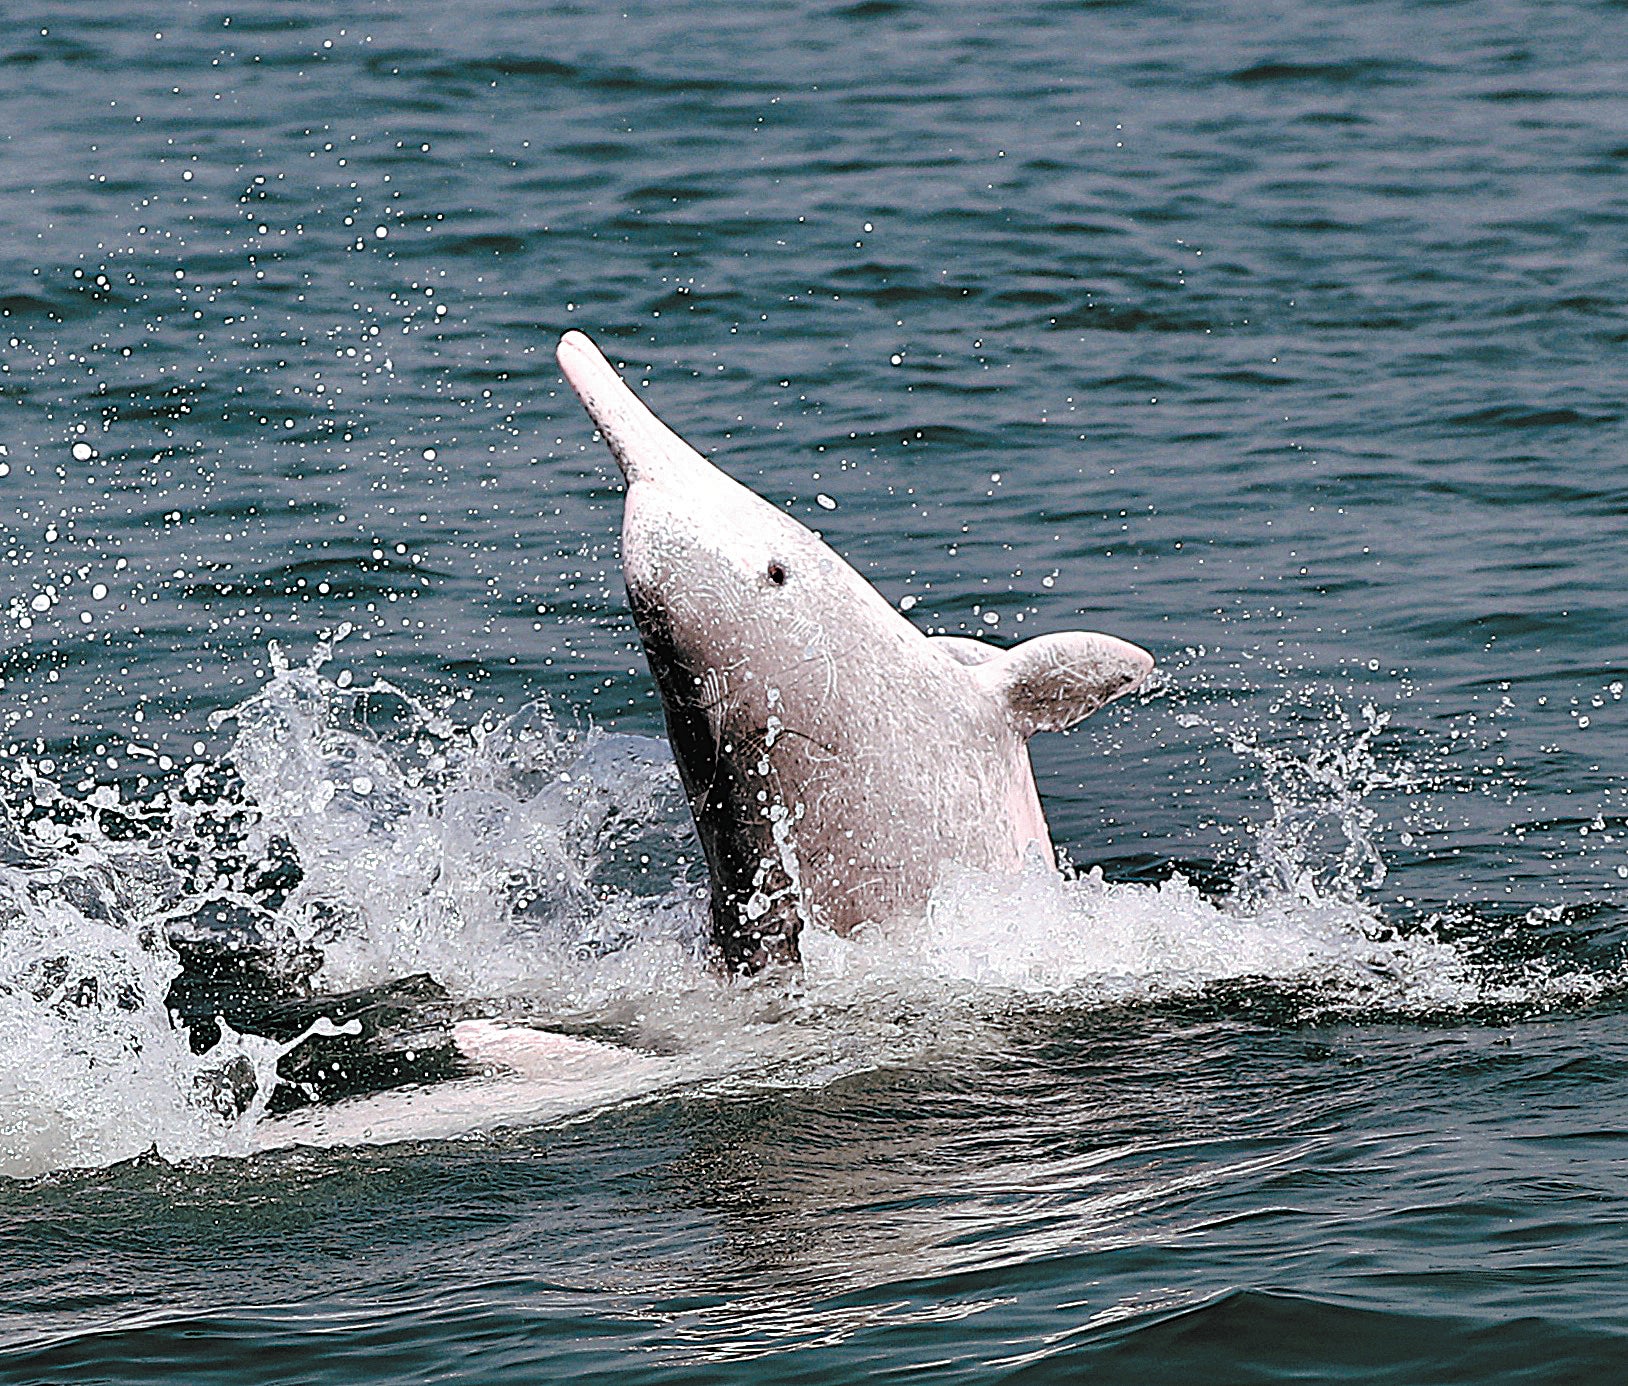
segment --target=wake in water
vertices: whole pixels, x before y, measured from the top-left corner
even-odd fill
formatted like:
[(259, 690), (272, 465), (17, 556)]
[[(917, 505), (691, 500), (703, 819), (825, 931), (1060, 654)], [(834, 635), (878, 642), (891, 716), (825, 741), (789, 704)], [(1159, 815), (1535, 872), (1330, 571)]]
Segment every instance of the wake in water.
[[(1294, 994), (1298, 1015), (1460, 1013), (1480, 1007), (1585, 1003), (1621, 986), (1617, 971), (1489, 966), (1426, 920), (1400, 933), (1365, 899), (1383, 877), (1369, 796), (1419, 773), (1404, 762), (1382, 767), (1375, 746), (1381, 714), (1329, 718), (1297, 753), (1229, 732), (1235, 751), (1259, 764), (1273, 807), (1225, 899), (1211, 899), (1177, 875), (1157, 885), (1107, 883), (1098, 870), (1062, 878), (1039, 864), (1017, 878), (951, 872), (922, 917), (842, 938), (811, 930), (799, 977), (726, 983), (707, 958), (704, 871), (665, 743), (559, 723), (540, 705), (465, 729), (386, 683), (349, 688), (326, 676), (329, 643), (301, 667), (277, 657), (266, 686), (217, 721), (236, 727), (227, 765), (191, 767), (142, 803), (124, 803), (110, 786), (71, 796), (33, 765), (17, 768), (0, 827), (0, 1039), (11, 1059), (0, 1074), (0, 1175), (102, 1165), (155, 1150), (168, 1159), (249, 1152), (269, 1145), (452, 1135), (497, 1124), (542, 1120), (682, 1084), (815, 1084), (875, 1064), (918, 1062), (930, 1048), (974, 1043), (1001, 1010), (1156, 1003), (1233, 983)], [(534, 1022), (576, 1036), (514, 1047), (514, 1033), (469, 1023), (481, 1017)], [(348, 1104), (330, 1099), (368, 1088), (397, 1091)]]

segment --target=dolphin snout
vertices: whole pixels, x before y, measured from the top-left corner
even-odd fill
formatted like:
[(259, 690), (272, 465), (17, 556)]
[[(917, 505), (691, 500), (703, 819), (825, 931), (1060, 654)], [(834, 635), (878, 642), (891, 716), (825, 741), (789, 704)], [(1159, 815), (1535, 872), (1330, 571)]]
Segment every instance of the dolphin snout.
[(621, 384), (620, 379), (601, 352), (586, 334), (576, 330), (566, 332), (561, 338), (556, 351), (557, 360), (567, 380), (593, 413), (593, 406), (589, 401), (597, 385), (600, 391)]
[(686, 443), (661, 422), (631, 390), (592, 340), (580, 331), (568, 331), (561, 339), (555, 353), (560, 369), (608, 445), (628, 483), (666, 471), (683, 459), (701, 460)]

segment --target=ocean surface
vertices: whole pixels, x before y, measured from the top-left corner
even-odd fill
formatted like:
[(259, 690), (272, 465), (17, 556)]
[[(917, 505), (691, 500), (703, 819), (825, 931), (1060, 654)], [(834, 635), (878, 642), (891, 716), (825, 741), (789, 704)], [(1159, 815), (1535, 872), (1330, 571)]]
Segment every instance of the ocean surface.
[[(1121, 1382), (1604, 1383), (1628, 1380), (1628, 21), (1621, 3), (698, 3), (28, 3), (0, 35), (0, 1372), (4, 1382)], [(737, 477), (811, 525), (921, 627), (1008, 642), (1057, 629), (1102, 628), (1154, 651), (1157, 682), (1033, 753), (1068, 878), (947, 876), (924, 917), (844, 940), (810, 935), (801, 978), (724, 983), (701, 945), (705, 879), (620, 581), (620, 478), (552, 361), (567, 328), (590, 331), (665, 419)], [(567, 1084), (470, 1063), (452, 1027), (492, 1019), (588, 1040)]]

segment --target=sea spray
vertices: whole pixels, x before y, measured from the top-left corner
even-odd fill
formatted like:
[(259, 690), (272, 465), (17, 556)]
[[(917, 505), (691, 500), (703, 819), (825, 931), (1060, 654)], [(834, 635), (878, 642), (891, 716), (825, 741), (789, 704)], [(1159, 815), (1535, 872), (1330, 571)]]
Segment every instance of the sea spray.
[[(301, 664), (273, 649), (270, 678), (216, 723), (234, 731), (225, 763), (190, 765), (133, 801), (107, 785), (70, 793), (29, 761), (11, 767), (0, 846), (0, 1040), (17, 1059), (0, 1082), (0, 1174), (109, 1163), (154, 1150), (167, 1159), (237, 1154), (278, 1141), (264, 1128), (281, 1058), (335, 1030), (321, 1021), (280, 1042), (212, 1017), (172, 1013), (173, 988), (199, 948), (320, 1010), (324, 995), (429, 973), (447, 1016), (497, 1016), (595, 1034), (663, 1058), (662, 1077), (717, 1089), (820, 1085), (847, 1073), (990, 1043), (990, 1025), (1014, 1012), (1168, 1003), (1241, 986), (1276, 997), (1283, 1016), (1439, 1016), (1592, 1002), (1623, 987), (1618, 966), (1499, 965), (1478, 950), (1472, 924), (1444, 932), (1431, 919), (1394, 919), (1377, 903), (1389, 802), (1431, 784), (1432, 768), (1392, 745), (1385, 713), (1301, 706), (1291, 728), (1210, 727), (1259, 779), (1266, 808), (1226, 890), (1202, 890), (1175, 871), (1157, 884), (1109, 882), (1099, 869), (1060, 875), (1037, 862), (1013, 877), (950, 869), (922, 915), (841, 937), (805, 930), (801, 974), (727, 982), (706, 956), (704, 872), (665, 743), (557, 719), (544, 703), (463, 726), (393, 684), (330, 678), (331, 641)], [(413, 1090), (404, 1089), (389, 1130), (412, 1134)], [(479, 1089), (463, 1093), (472, 1130), (491, 1123)], [(603, 1099), (636, 1094), (637, 1085), (611, 1086)], [(558, 1101), (522, 1109), (557, 1116)]]

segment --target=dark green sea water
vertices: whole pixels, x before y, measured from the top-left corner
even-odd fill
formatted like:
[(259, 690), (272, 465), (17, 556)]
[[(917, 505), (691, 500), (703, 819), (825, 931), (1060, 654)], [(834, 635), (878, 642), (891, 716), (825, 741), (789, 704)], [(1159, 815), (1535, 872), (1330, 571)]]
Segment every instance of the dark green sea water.
[[(700, 4), (107, 4), (12, 6), (0, 50), (0, 1376), (18, 1382), (828, 1381), (1602, 1383), (1628, 1380), (1628, 22), (1621, 4)], [(726, 986), (700, 955), (700, 871), (619, 577), (619, 481), (551, 356), (566, 328), (591, 331), (676, 429), (811, 525), (925, 628), (1012, 639), (1084, 625), (1135, 639), (1160, 659), (1158, 687), (1034, 748), (1043, 797), (1079, 879), (947, 880), (927, 920), (883, 937), (811, 940), (801, 982)], [(471, 1076), (448, 1027), (498, 1016), (628, 1046), (639, 1073), (565, 1097)], [(312, 1149), (297, 1133), (384, 1102), (399, 1141)]]

